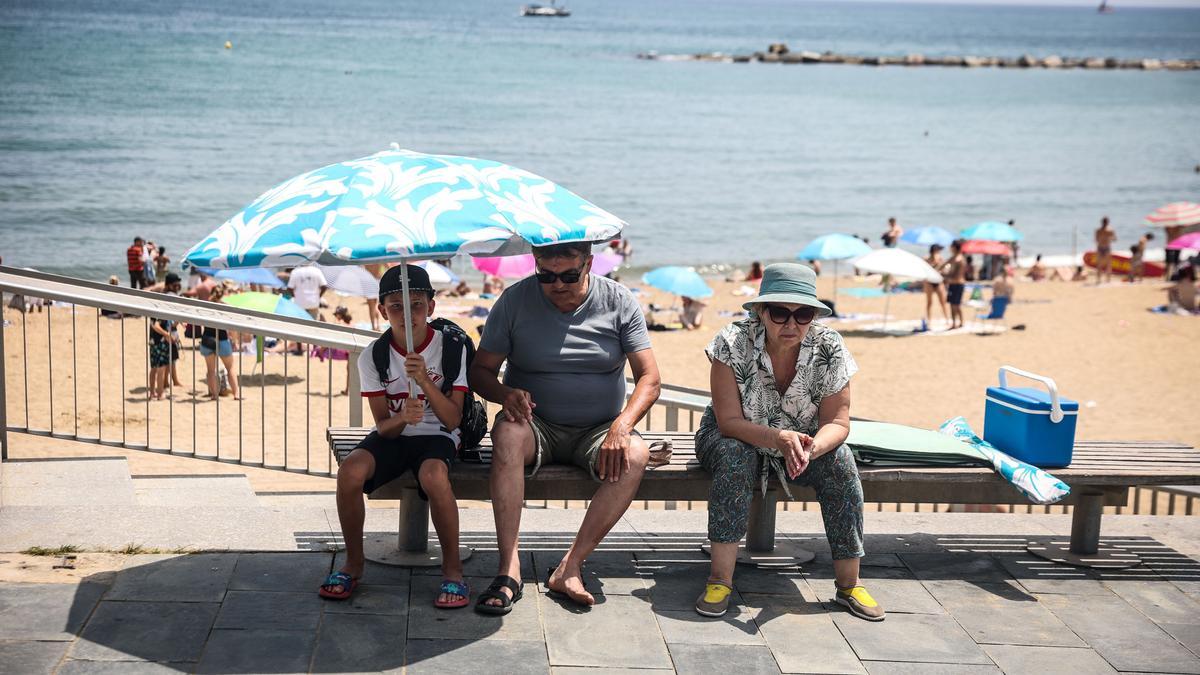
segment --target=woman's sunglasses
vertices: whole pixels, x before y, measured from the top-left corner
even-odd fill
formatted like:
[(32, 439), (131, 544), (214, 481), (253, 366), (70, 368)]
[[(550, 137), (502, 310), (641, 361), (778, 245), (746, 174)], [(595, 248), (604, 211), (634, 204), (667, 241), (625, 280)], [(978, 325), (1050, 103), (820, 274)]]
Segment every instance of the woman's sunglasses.
[(536, 271), (535, 275), (538, 281), (542, 284), (551, 284), (560, 279), (564, 284), (574, 284), (579, 282), (584, 271), (580, 269), (557, 273), (548, 271)]
[(769, 318), (774, 323), (780, 325), (785, 325), (790, 317), (797, 325), (801, 326), (809, 324), (816, 318), (817, 312), (816, 308), (806, 307), (794, 310), (790, 310), (781, 306), (767, 304), (766, 307)]

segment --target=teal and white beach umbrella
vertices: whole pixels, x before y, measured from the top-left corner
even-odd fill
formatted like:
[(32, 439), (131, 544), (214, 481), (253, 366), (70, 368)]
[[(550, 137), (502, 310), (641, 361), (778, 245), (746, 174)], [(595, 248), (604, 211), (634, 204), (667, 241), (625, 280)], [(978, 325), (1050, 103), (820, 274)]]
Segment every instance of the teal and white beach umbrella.
[(840, 233), (835, 233), (817, 237), (805, 247), (795, 258), (802, 260), (834, 260), (833, 293), (836, 301), (839, 272), (839, 261), (864, 255), (871, 251), (870, 246), (857, 237)]
[[(316, 262), (324, 266), (447, 258), (459, 253), (498, 256), (530, 252), (532, 246), (577, 242), (600, 242), (618, 237), (626, 223), (549, 180), (504, 163), (467, 157), (427, 154), (395, 149), (354, 160), (333, 164), (300, 175), (272, 188), (195, 245), (185, 256), (190, 264), (210, 268), (287, 267)], [(408, 277), (401, 274), (406, 298)]]

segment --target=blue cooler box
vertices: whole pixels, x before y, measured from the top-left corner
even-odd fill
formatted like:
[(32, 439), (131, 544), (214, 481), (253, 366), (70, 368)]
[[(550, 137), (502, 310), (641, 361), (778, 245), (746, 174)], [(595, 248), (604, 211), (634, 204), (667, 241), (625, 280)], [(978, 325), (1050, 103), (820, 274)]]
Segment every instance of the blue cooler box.
[[(1043, 468), (1059, 468), (1068, 466), (1071, 461), (1079, 406), (1076, 401), (1060, 397), (1053, 379), (1003, 365), (999, 374), (1000, 386), (987, 388), (983, 438), (1000, 450), (1019, 460)], [(1046, 388), (1009, 388), (1005, 377), (1008, 372), (1042, 382)]]

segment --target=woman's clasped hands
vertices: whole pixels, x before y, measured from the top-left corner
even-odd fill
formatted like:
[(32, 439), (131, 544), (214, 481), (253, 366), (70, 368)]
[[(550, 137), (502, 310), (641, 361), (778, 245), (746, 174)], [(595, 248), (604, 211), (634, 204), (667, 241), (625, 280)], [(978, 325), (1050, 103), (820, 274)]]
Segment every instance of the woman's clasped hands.
[(805, 471), (810, 463), (813, 446), (813, 436), (789, 430), (778, 430), (774, 447), (782, 453), (789, 478), (794, 479)]

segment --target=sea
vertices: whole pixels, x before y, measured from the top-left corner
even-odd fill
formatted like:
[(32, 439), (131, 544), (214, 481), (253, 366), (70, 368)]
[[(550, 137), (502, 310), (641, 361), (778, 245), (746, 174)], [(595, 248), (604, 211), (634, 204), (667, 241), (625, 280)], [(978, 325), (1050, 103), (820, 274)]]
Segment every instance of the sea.
[(638, 53), (756, 52), (781, 41), (793, 49), (872, 55), (1094, 56), (1123, 58), (1200, 58), (1200, 9), (1127, 9), (1100, 15), (1095, 8), (768, 0), (569, 0), (570, 18), (521, 18), (518, 0), (203, 0), (3, 0), (0, 4), (0, 253), (3, 263), (98, 280), (124, 270), (124, 251), (136, 234), (162, 244), (178, 263), (185, 251), (264, 191), (300, 172), (399, 145), (408, 149), (500, 159), (552, 179), (626, 220), (636, 265), (735, 265), (792, 258), (813, 237), (832, 232), (860, 234), (877, 244), (889, 216), (907, 227), (935, 225), (955, 231), (982, 220), (1013, 220), (1025, 237), (1022, 253), (1066, 254), (1087, 249), (1099, 218), (1110, 215), (1122, 245), (1141, 234), (1144, 214), (1172, 200), (1200, 201), (1200, 71), (966, 69), (646, 61)]

